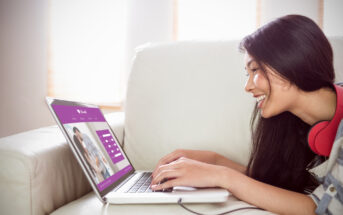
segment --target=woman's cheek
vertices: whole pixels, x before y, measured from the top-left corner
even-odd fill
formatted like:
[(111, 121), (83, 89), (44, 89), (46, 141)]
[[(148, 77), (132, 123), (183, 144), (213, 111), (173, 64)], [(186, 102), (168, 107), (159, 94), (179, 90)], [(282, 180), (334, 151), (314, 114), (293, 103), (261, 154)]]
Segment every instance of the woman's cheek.
[(254, 77), (253, 81), (255, 85), (255, 86), (259, 86), (261, 83), (261, 78), (259, 74), (255, 74)]

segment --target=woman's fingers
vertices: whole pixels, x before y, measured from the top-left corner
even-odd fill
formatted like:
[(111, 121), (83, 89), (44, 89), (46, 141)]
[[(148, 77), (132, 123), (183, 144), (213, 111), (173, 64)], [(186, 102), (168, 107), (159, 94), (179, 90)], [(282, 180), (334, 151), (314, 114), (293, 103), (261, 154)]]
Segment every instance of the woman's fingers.
[(180, 156), (181, 156), (179, 152), (181, 150), (177, 150), (167, 155), (162, 158), (161, 158), (152, 174), (153, 178), (156, 174), (156, 170), (157, 171), (159, 167), (170, 163), (180, 158)]
[[(179, 159), (168, 164), (162, 165), (157, 168), (152, 175), (153, 179), (151, 184), (155, 184), (161, 181), (162, 179), (167, 178), (170, 176), (168, 175), (163, 175), (166, 174), (168, 172), (177, 170), (179, 167)], [(161, 177), (164, 176), (164, 178)]]
[(159, 174), (152, 180), (151, 184), (153, 185), (162, 183), (166, 183), (164, 182), (170, 180), (168, 179), (176, 178), (180, 177), (180, 172), (176, 170), (163, 170), (165, 171), (161, 171), (160, 174)]
[(175, 179), (171, 179), (166, 181), (166, 182), (159, 184), (152, 185), (151, 188), (153, 190), (162, 190), (174, 187), (179, 185), (180, 183), (180, 179), (176, 178)]
[[(223, 167), (210, 164), (190, 159), (184, 157), (180, 157), (180, 158), (168, 164), (163, 165), (157, 168), (154, 176), (152, 181), (151, 188), (154, 190), (160, 190), (165, 189), (176, 186), (182, 186), (205, 187), (213, 187), (218, 186), (220, 181), (220, 177), (216, 177), (217, 173), (223, 172)], [(170, 179), (165, 182), (162, 181), (165, 179)]]

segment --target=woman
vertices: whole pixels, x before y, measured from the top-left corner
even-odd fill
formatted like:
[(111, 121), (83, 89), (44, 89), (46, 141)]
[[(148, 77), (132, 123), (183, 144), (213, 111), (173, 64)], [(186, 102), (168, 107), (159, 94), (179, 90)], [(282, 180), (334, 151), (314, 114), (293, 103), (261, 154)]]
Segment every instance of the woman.
[[(281, 214), (314, 214), (316, 206), (313, 201), (307, 194), (319, 184), (307, 170), (321, 162), (330, 151), (333, 141), (331, 135), (325, 146), (326, 151), (316, 154), (312, 152), (308, 144), (307, 136), (310, 130), (317, 122), (326, 121), (331, 122), (333, 118), (342, 117), (334, 113), (341, 112), (336, 109), (337, 98), (343, 98), (343, 91), (341, 87), (334, 85), (333, 52), (328, 40), (318, 26), (311, 19), (298, 15), (289, 15), (278, 19), (262, 27), (242, 40), (240, 47), (245, 53), (246, 68), (248, 79), (244, 89), (257, 100), (251, 123), (253, 145), (250, 160), (246, 167), (232, 161), (216, 153), (207, 151), (177, 150), (161, 159), (153, 173), (152, 190), (159, 190), (177, 186), (212, 187), (223, 187), (240, 199), (264, 209)], [(159, 184), (163, 179), (170, 179), (163, 183)]]

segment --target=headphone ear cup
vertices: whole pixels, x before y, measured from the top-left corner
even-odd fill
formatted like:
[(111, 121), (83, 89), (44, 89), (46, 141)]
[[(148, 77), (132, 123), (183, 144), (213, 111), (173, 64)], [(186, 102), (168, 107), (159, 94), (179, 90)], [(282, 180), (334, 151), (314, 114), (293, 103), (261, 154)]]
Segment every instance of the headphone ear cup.
[(331, 121), (322, 121), (317, 123), (313, 125), (308, 134), (308, 142), (311, 149), (317, 154), (328, 157), (330, 155), (331, 149), (335, 139), (337, 130), (339, 124), (343, 118), (343, 88), (337, 85), (333, 85), (335, 89), (336, 93), (336, 108), (335, 113)]
[(323, 121), (314, 125), (311, 129), (308, 134), (308, 142), (311, 149), (314, 153), (321, 155), (328, 156), (330, 152), (330, 150), (329, 149), (329, 153), (327, 153), (328, 146), (327, 141), (323, 140), (322, 139), (321, 131), (322, 131), (328, 126), (329, 122), (330, 121)]

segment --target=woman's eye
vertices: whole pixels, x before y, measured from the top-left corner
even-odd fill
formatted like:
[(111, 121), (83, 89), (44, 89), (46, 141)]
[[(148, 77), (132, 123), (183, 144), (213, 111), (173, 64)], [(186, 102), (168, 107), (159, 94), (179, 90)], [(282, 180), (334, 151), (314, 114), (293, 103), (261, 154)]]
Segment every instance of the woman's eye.
[(253, 68), (251, 70), (254, 74), (257, 70), (258, 72), (258, 68)]
[(247, 71), (246, 76), (249, 76), (251, 72), (251, 74), (252, 74), (256, 73), (259, 69), (257, 66), (256, 68), (252, 68)]

